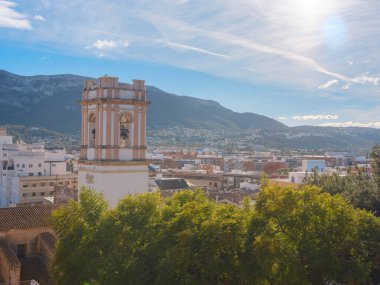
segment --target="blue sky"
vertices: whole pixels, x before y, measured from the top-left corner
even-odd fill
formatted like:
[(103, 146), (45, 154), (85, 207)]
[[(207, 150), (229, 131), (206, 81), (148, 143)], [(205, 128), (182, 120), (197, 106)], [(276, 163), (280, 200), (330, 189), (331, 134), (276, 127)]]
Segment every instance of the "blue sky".
[(15, 73), (25, 75), (70, 73), (96, 77), (106, 74), (116, 76), (128, 83), (132, 78), (145, 79), (148, 84), (176, 94), (215, 100), (227, 107), (239, 112), (254, 112), (275, 118), (288, 125), (316, 125), (380, 127), (380, 1), (338, 0), (215, 0), (201, 1), (179, 0), (144, 0), (128, 1), (119, 0), (65, 1), (36, 0), (32, 1), (0, 0), (0, 68)]

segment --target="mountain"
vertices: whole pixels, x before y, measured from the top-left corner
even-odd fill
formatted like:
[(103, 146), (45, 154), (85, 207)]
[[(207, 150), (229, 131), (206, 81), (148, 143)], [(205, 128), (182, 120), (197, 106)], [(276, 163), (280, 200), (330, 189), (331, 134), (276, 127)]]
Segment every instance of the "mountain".
[[(341, 128), (306, 126), (288, 127), (273, 119), (253, 113), (238, 113), (221, 106), (218, 102), (190, 97), (170, 94), (152, 86), (147, 86), (148, 99), (151, 103), (148, 108), (147, 123), (150, 144), (174, 144), (200, 146), (232, 147), (236, 149), (253, 148), (257, 146), (263, 146), (271, 148), (343, 150), (352, 149), (368, 149), (376, 143), (380, 143), (380, 130), (367, 128)], [(27, 131), (14, 126), (14, 131), (21, 136), (24, 132), (28, 133), (29, 140), (44, 138), (51, 135), (45, 130), (40, 134), (36, 132), (36, 128), (52, 130), (52, 134), (57, 132), (69, 134), (76, 133), (72, 138), (77, 141), (80, 128), (81, 119), (79, 102), (84, 82), (88, 77), (67, 74), (53, 75), (21, 76), (0, 69), (0, 125), (10, 124), (34, 127)], [(63, 136), (54, 136), (59, 139)]]
[[(81, 99), (81, 94), (83, 86), (83, 81), (90, 78), (67, 74), (59, 75), (19, 76), (0, 69), (0, 124), (15, 124), (47, 128), (56, 131), (70, 133), (80, 131), (80, 105), (76, 102)], [(230, 130), (243, 130), (249, 128), (278, 129), (288, 128), (276, 120), (264, 116), (251, 113), (238, 113), (225, 108), (215, 101), (199, 99), (186, 96), (179, 96), (167, 93), (155, 87), (147, 86), (148, 99), (151, 103), (148, 110), (147, 123), (148, 129), (161, 129), (175, 126), (198, 129), (208, 129), (213, 130), (223, 128)]]
[(69, 133), (79, 131), (80, 125), (80, 106), (77, 102), (81, 96), (81, 91), (85, 77), (73, 75), (56, 75), (46, 76), (42, 75), (32, 76), (21, 76), (0, 70), (0, 124), (10, 124), (41, 127), (56, 131)]
[(262, 132), (262, 136), (256, 142), (269, 147), (275, 148), (300, 149), (307, 149), (338, 150), (361, 150), (366, 151), (376, 144), (380, 144), (380, 130), (372, 128), (361, 128), (357, 127), (341, 128), (331, 127), (309, 126), (300, 126), (296, 127), (292, 127), (282, 131), (266, 132)]
[(148, 110), (148, 117), (147, 121), (149, 129), (159, 129), (177, 126), (195, 129), (202, 129), (217, 130), (221, 129), (232, 130), (259, 129), (285, 129), (288, 127), (273, 119), (260, 115), (252, 113), (241, 113), (235, 112), (222, 106), (217, 102), (210, 100), (198, 99), (193, 97), (176, 95), (167, 93), (155, 87), (147, 86), (148, 99), (151, 103)]

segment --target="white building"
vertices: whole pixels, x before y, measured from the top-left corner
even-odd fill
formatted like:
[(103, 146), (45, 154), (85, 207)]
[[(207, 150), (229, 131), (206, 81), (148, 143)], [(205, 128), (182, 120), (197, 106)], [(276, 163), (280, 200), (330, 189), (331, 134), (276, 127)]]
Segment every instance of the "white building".
[(287, 182), (293, 183), (302, 184), (304, 179), (305, 179), (308, 174), (308, 172), (289, 172), (288, 177), (289, 177), (289, 181)]
[(81, 104), (82, 108), (81, 149), (78, 171), (79, 190), (83, 187), (91, 188), (103, 193), (110, 206), (115, 206), (120, 199), (127, 195), (138, 193), (148, 192), (148, 164), (146, 160), (146, 111), (147, 105), (145, 84), (143, 80), (133, 80), (133, 84), (122, 84), (118, 82), (118, 78), (105, 76), (95, 81), (89, 80), (85, 81)]
[[(12, 136), (7, 136), (5, 130), (0, 128), (0, 207), (6, 207), (20, 203), (20, 200), (27, 201), (26, 196), (23, 195), (19, 185), (22, 185), (23, 177), (37, 177), (42, 176), (46, 178), (48, 176), (56, 176), (67, 175), (65, 158), (65, 150), (56, 150), (48, 151), (44, 149), (44, 145), (29, 145), (24, 143), (12, 144)], [(39, 199), (35, 198), (31, 199), (35, 201)], [(45, 195), (50, 195), (50, 191)], [(37, 192), (35, 192), (34, 198)], [(22, 197), (25, 199), (20, 199)]]
[(241, 182), (240, 184), (239, 182), (240, 188), (240, 189), (245, 190), (255, 191), (259, 189), (260, 187), (260, 185), (247, 182)]
[(6, 131), (4, 128), (0, 128), (0, 145), (5, 144), (12, 144), (12, 136), (7, 136)]

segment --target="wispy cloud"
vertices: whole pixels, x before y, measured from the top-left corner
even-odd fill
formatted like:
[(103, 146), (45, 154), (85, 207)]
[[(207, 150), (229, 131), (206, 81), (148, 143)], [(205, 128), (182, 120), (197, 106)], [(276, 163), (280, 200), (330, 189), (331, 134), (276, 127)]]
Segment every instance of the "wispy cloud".
[(39, 21), (43, 21), (43, 22), (47, 20), (41, 15), (35, 15), (34, 14), (33, 19)]
[(318, 89), (327, 89), (334, 85), (336, 85), (338, 82), (339, 81), (335, 79), (330, 81), (329, 81), (324, 84), (319, 86)]
[(278, 119), (281, 120), (287, 120), (288, 118), (287, 117), (279, 116)]
[(299, 115), (295, 116), (292, 116), (292, 119), (295, 120), (305, 121), (306, 120), (335, 120), (339, 118), (339, 116), (337, 115)]
[(127, 47), (129, 46), (129, 42), (124, 40), (125, 41), (119, 40), (120, 41), (108, 40), (96, 40), (92, 45), (88, 46), (87, 45), (87, 49), (95, 48), (99, 50), (101, 50), (119, 47)]
[(376, 128), (380, 128), (380, 122), (372, 122), (364, 123), (349, 121), (345, 122), (332, 122), (320, 124), (320, 126), (331, 127), (359, 127)]
[[(330, 14), (339, 14), (340, 10), (351, 14), (345, 15), (347, 19), (357, 15), (356, 0), (352, 0), (345, 4), (329, 3), (320, 3), (320, 5), (303, 5), (300, 11), (293, 7), (295, 3), (300, 5), (299, 1), (291, 0), (279, 1), (276, 5), (266, 4), (259, 0), (247, 1), (237, 0), (233, 1), (229, 0), (221, 2), (213, 0), (202, 6), (202, 17), (197, 12), (201, 8), (195, 2), (182, 0), (165, 2), (166, 9), (162, 9), (162, 4), (149, 0), (142, 4), (138, 1), (132, 1), (129, 6), (129, 14), (126, 18), (121, 8), (125, 3), (118, 0), (111, 3), (100, 0), (94, 0), (91, 4), (71, 3), (60, 3), (42, 11), (62, 15), (51, 20), (56, 23), (45, 27), (46, 31), (39, 27), (41, 35), (46, 40), (46, 34), (50, 31), (49, 37), (59, 42), (64, 38), (70, 37), (70, 43), (82, 45), (100, 50), (123, 46), (115, 39), (120, 38), (139, 39), (135, 41), (130, 41), (129, 45), (138, 44), (139, 48), (127, 56), (140, 58), (148, 54), (154, 55), (149, 58), (163, 63), (210, 72), (219, 75), (258, 82), (257, 76), (248, 75), (243, 72), (248, 70), (269, 82), (285, 81), (289, 84), (288, 78), (292, 76), (303, 77), (292, 84), (320, 82), (327, 76), (346, 84), (378, 85), (379, 77), (375, 75), (354, 75), (339, 71), (344, 70), (328, 61), (322, 60), (319, 51), (326, 40), (319, 32), (324, 20), (328, 21)], [(228, 59), (222, 68), (220, 62), (207, 61), (203, 58), (197, 58), (197, 55), (208, 55), (223, 60)], [(99, 6), (113, 16), (104, 20), (96, 17)], [(188, 60), (181, 60), (180, 53), (173, 57), (172, 49), (194, 52), (185, 54)], [(101, 39), (102, 31), (111, 31), (115, 37), (111, 39)], [(350, 54), (344, 54), (344, 62), (351, 64), (355, 61)], [(156, 47), (150, 42), (161, 42), (161, 47)], [(44, 17), (36, 14), (35, 19), (43, 21)], [(42, 9), (46, 6), (42, 1), (37, 9)], [(162, 45), (168, 47), (167, 51), (162, 50)], [(116, 56), (123, 57), (126, 53), (120, 53)], [(317, 72), (321, 76), (316, 76), (311, 72)], [(354, 42), (356, 34), (351, 36)], [(144, 9), (149, 4), (150, 10)], [(54, 33), (49, 29), (55, 27)], [(349, 25), (348, 21), (341, 24)], [(319, 83), (321, 90), (324, 86)], [(14, 2), (2, 1), (6, 3)]]
[(360, 75), (362, 76), (358, 76), (354, 78), (353, 77), (353, 82), (356, 83), (364, 84), (368, 83), (374, 85), (378, 85), (379, 82), (379, 78), (377, 77), (372, 77), (365, 75)]
[[(265, 44), (245, 36), (243, 37), (236, 34), (222, 32), (215, 30), (210, 30), (198, 27), (179, 20), (168, 19), (164, 17), (164, 21), (161, 21), (169, 26), (169, 30), (175, 30), (175, 26), (182, 30), (193, 34), (199, 37), (206, 38), (213, 41), (213, 44), (233, 46), (246, 50), (240, 54), (237, 54), (236, 58), (240, 58), (245, 55), (250, 56), (247, 50), (276, 56), (293, 61), (301, 65), (317, 72), (342, 81), (346, 83), (355, 84), (367, 84), (376, 85), (380, 78), (375, 76), (371, 77), (363, 78), (363, 76), (358, 76), (352, 77), (342, 73), (334, 71), (325, 67), (311, 57), (303, 55), (304, 54), (280, 48), (275, 47), (269, 44)], [(160, 21), (159, 16), (155, 15), (155, 16), (148, 17), (155, 25), (160, 26), (163, 24), (156, 21)], [(250, 67), (245, 67), (244, 69), (249, 71), (254, 69)], [(232, 57), (232, 55), (228, 53), (224, 53), (223, 55)], [(257, 74), (257, 65), (255, 71)]]
[[(324, 120), (335, 120), (331, 118), (306, 118), (300, 114), (298, 119), (293, 119), (291, 114), (299, 114), (299, 110), (306, 114), (336, 114), (340, 120), (360, 122), (362, 115), (344, 116), (344, 112), (350, 107), (360, 109), (373, 105), (380, 113), (380, 67), (379, 62), (380, 52), (377, 48), (380, 44), (380, 1), (369, 0), (366, 6), (361, 0), (327, 1), (276, 0), (272, 1), (252, 0), (210, 0), (205, 2), (181, 0), (172, 1), (132, 0), (127, 2), (120, 0), (108, 1), (104, 0), (82, 1), (67, 0), (54, 2), (45, 0), (23, 1), (16, 8), (15, 0), (0, 1), (0, 27), (4, 27), (4, 18), (17, 20), (23, 29), (30, 29), (33, 22), (33, 33), (11, 30), (6, 33), (11, 40), (30, 43), (37, 47), (39, 42), (53, 50), (70, 54), (113, 58), (121, 61), (131, 59), (151, 62), (209, 74), (220, 80), (228, 78), (225, 82), (246, 83), (254, 89), (246, 92), (239, 100), (229, 97), (229, 103), (243, 106), (244, 111), (260, 111), (266, 102), (291, 102), (284, 113), (280, 106), (266, 109), (266, 114), (276, 118), (282, 113), (288, 122), (317, 124)], [(277, 97), (260, 93), (265, 88), (273, 90)], [(326, 29), (334, 32), (333, 37), (325, 36)], [(339, 19), (339, 25), (329, 26), (332, 20)], [(368, 116), (362, 120), (376, 121), (380, 119)], [(98, 17), (101, 11), (113, 17)], [(194, 89), (190, 89), (188, 95), (198, 95)], [(210, 93), (204, 92), (201, 96), (207, 97)], [(8, 17), (5, 12), (14, 14)]]
[(215, 37), (231, 44), (237, 45), (241, 47), (248, 48), (259, 52), (266, 53), (279, 56), (288, 59), (295, 61), (312, 69), (318, 72), (340, 79), (344, 81), (349, 82), (353, 81), (353, 79), (349, 77), (339, 73), (326, 69), (313, 59), (309, 57), (300, 54), (266, 45), (250, 40), (243, 38), (234, 36), (230, 34), (216, 33), (210, 33)]
[(112, 48), (117, 46), (117, 43), (115, 41), (109, 40), (97, 40), (92, 46), (98, 49)]
[(217, 57), (228, 59), (232, 59), (232, 57), (227, 55), (214, 52), (204, 49), (197, 47), (187, 45), (173, 42), (167, 41), (169, 42), (160, 41), (159, 42), (171, 47), (178, 49), (182, 49), (191, 51), (203, 54), (205, 54)]
[(32, 27), (30, 23), (27, 19), (25, 15), (16, 11), (15, 9), (17, 5), (16, 3), (10, 1), (6, 1), (2, 0), (1, 2), (0, 0), (0, 28), (27, 29), (25, 30), (32, 29)]
[[(293, 60), (316, 71), (321, 73), (341, 80), (347, 83), (356, 83), (378, 85), (379, 79), (378, 77), (363, 76), (351, 77), (345, 75), (328, 69), (322, 66), (312, 58), (304, 56), (300, 54), (295, 53), (265, 45), (252, 41), (247, 40), (242, 38), (237, 38), (231, 35), (225, 35), (220, 36), (225, 40), (243, 47), (247, 47), (260, 52), (267, 53), (280, 56), (288, 59)], [(330, 81), (324, 85), (320, 86), (319, 89), (324, 89), (338, 83), (338, 80), (335, 79)]]

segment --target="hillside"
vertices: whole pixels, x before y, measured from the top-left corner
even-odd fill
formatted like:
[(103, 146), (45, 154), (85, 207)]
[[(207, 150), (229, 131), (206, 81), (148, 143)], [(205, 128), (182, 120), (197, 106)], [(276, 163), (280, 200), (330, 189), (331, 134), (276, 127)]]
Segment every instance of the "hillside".
[(60, 132), (74, 132), (79, 130), (80, 122), (80, 106), (76, 103), (80, 98), (81, 90), (85, 77), (72, 75), (60, 75), (44, 76), (40, 75), (34, 76), (21, 76), (9, 73), (5, 71), (0, 71), (0, 120), (1, 124), (11, 124), (40, 127)]
[[(288, 127), (273, 119), (253, 113), (238, 113), (221, 106), (218, 102), (167, 93), (155, 87), (147, 86), (148, 99), (150, 103), (147, 118), (148, 135), (150, 144), (174, 144), (198, 146), (211, 146), (244, 149), (251, 149), (258, 146), (268, 148), (344, 150), (351, 149), (368, 149), (373, 145), (380, 142), (380, 130), (367, 128), (340, 128), (307, 126), (295, 127)], [(90, 78), (74, 75), (54, 75), (20, 76), (0, 69), (0, 125), (10, 124), (41, 128), (45, 128), (54, 132), (73, 134), (76, 140), (80, 129), (80, 107), (79, 102), (84, 80)], [(31, 136), (37, 139), (41, 137)]]
[[(79, 131), (80, 125), (80, 106), (76, 101), (80, 100), (84, 80), (89, 78), (73, 75), (54, 75), (20, 76), (0, 69), (0, 124), (15, 124), (45, 128), (60, 132), (70, 133)], [(256, 128), (273, 129), (286, 128), (286, 126), (271, 118), (251, 113), (237, 113), (223, 107), (215, 101), (205, 100), (184, 96), (179, 96), (167, 93), (155, 87), (147, 86), (148, 99), (150, 103), (147, 121), (148, 129), (156, 129), (177, 126), (192, 128), (213, 130), (223, 128), (237, 130), (243, 130), (247, 128)]]

